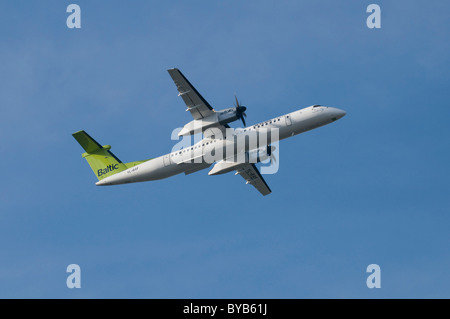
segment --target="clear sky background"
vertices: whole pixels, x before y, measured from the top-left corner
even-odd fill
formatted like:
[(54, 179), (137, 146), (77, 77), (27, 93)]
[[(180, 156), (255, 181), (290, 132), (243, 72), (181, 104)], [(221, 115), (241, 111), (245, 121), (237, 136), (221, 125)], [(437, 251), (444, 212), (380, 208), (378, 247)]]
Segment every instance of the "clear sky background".
[[(81, 29), (67, 29), (66, 22), (68, 1), (0, 1), (0, 147), (2, 169), (0, 175), (0, 298), (450, 298), (450, 195), (449, 105), (450, 1), (263, 1), (73, 1), (81, 6)], [(173, 130), (192, 120), (166, 69), (178, 67), (215, 109), (233, 106), (235, 92), (246, 107), (249, 125), (314, 104), (333, 106), (347, 110), (347, 116), (332, 124), (280, 142), (279, 173), (264, 176), (274, 193), (264, 197), (235, 174), (207, 176), (208, 169), (188, 176), (180, 175), (165, 180), (112, 187), (95, 187), (96, 178), (81, 155), (83, 151), (70, 134), (83, 129), (103, 144), (112, 144), (112, 151), (124, 162), (155, 157), (169, 152), (177, 142), (170, 139)], [(81, 267), (81, 289), (66, 288), (66, 267), (73, 262)], [(366, 7), (372, 2), (381, 5), (381, 29), (368, 29)], [(366, 267), (375, 263), (381, 267), (381, 289), (368, 289)]]

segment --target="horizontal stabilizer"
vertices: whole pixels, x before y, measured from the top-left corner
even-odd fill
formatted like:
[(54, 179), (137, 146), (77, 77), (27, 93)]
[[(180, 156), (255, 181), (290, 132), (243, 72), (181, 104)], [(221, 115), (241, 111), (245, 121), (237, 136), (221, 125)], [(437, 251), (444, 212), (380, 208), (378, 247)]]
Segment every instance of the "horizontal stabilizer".
[(102, 147), (102, 146), (89, 135), (89, 134), (82, 130), (72, 134), (73, 136), (82, 147), (87, 153), (93, 153), (103, 148)]

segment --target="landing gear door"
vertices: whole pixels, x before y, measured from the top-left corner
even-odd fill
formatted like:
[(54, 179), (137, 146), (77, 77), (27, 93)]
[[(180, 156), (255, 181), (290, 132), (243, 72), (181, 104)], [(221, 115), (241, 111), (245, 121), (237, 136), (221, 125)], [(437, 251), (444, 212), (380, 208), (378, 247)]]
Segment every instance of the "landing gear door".
[(164, 166), (166, 166), (170, 165), (170, 154), (166, 155), (165, 154), (163, 158)]
[(287, 127), (288, 126), (292, 125), (291, 119), (290, 115), (286, 115), (285, 117)]

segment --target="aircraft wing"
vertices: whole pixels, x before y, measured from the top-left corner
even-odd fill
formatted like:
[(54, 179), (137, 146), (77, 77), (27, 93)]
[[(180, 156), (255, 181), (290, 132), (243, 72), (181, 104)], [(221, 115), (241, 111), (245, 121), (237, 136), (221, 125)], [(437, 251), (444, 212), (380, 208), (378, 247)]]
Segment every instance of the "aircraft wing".
[(269, 187), (256, 167), (255, 164), (249, 164), (242, 166), (235, 171), (242, 176), (247, 182), (247, 184), (251, 184), (252, 185), (263, 195), (267, 195), (271, 193), (271, 191)]
[(181, 96), (187, 107), (187, 110), (189, 110), (195, 120), (199, 120), (211, 115), (214, 113), (214, 110), (209, 104), (199, 93), (195, 88), (178, 69), (174, 68), (168, 70), (168, 71), (174, 82), (176, 86), (180, 96)]

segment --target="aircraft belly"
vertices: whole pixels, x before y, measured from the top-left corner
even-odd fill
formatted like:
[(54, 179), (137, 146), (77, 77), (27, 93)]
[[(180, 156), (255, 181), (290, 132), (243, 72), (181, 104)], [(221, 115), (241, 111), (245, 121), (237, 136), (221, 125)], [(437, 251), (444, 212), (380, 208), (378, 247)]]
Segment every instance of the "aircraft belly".
[(134, 179), (137, 181), (149, 181), (163, 179), (183, 172), (184, 170), (182, 166), (172, 163), (166, 166), (164, 163), (163, 157), (159, 157), (147, 163), (142, 164), (142, 166), (136, 173)]
[(279, 140), (282, 140), (291, 136), (292, 136), (292, 126), (288, 126), (290, 127), (281, 127), (279, 130)]

